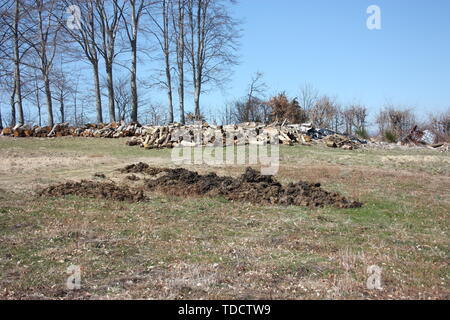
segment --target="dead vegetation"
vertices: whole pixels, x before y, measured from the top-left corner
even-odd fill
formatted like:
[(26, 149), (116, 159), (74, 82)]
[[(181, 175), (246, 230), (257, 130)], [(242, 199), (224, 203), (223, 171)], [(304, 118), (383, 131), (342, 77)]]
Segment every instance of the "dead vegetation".
[[(449, 204), (449, 159), (447, 154), (426, 149), (358, 150), (351, 152), (320, 146), (316, 148), (281, 146), (280, 173), (275, 177), (283, 187), (296, 181), (317, 181), (327, 190), (364, 203), (360, 208), (340, 209), (330, 206), (316, 208), (230, 201), (223, 196), (177, 196), (144, 189), (148, 181), (168, 175), (165, 171), (148, 169), (169, 168), (170, 150), (145, 150), (137, 148), (123, 148), (123, 141), (73, 138), (49, 139), (18, 139), (0, 138), (0, 147), (4, 150), (0, 178), (0, 299), (446, 299), (450, 298), (448, 272)], [(111, 182), (130, 189), (142, 188), (149, 201), (133, 202), (78, 196), (32, 197), (32, 190), (69, 180), (89, 179), (98, 182)], [(203, 177), (213, 170), (220, 177), (239, 179), (245, 170), (244, 166), (216, 168), (203, 166), (185, 167)], [(371, 264), (382, 268), (382, 290), (370, 290), (366, 287), (367, 269)], [(71, 291), (66, 288), (67, 268), (71, 265), (81, 266), (81, 290)], [(67, 166), (55, 165), (54, 159), (65, 158), (70, 161)], [(116, 171), (129, 163), (139, 164), (140, 160), (148, 165), (133, 165), (123, 172)], [(128, 176), (135, 176), (138, 181), (128, 181)], [(106, 176), (93, 178), (95, 172)], [(87, 166), (88, 159), (96, 161)]]

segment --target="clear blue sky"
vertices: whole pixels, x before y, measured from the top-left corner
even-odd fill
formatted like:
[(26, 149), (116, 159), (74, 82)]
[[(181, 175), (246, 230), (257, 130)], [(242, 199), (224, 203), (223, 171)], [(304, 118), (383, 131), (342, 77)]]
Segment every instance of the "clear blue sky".
[[(365, 103), (371, 110), (376, 111), (387, 102), (414, 108), (418, 114), (426, 114), (429, 110), (442, 111), (450, 107), (450, 0), (286, 0), (241, 0), (234, 9), (238, 17), (244, 20), (240, 65), (236, 67), (234, 77), (226, 92), (215, 91), (204, 97), (203, 104), (213, 108), (244, 94), (247, 85), (253, 73), (259, 71), (264, 72), (266, 82), (270, 88), (269, 95), (283, 90), (292, 96), (298, 95), (300, 86), (306, 82), (312, 84), (322, 93), (337, 97), (341, 104), (356, 102)], [(368, 30), (366, 26), (368, 15), (366, 11), (369, 5), (378, 5), (381, 9), (382, 30)]]
[[(202, 96), (201, 105), (207, 116), (221, 109), (228, 103), (244, 95), (252, 75), (258, 71), (263, 72), (269, 89), (266, 97), (284, 91), (292, 98), (299, 95), (301, 86), (308, 82), (321, 92), (335, 98), (344, 106), (353, 103), (364, 103), (371, 112), (370, 122), (378, 110), (388, 103), (407, 108), (413, 108), (419, 116), (426, 116), (428, 112), (447, 110), (450, 106), (450, 0), (253, 0), (239, 0), (238, 4), (232, 8), (236, 17), (243, 21), (240, 55), (240, 64), (234, 68), (235, 72), (225, 91), (213, 90)], [(366, 26), (368, 15), (366, 11), (371, 4), (381, 7), (382, 30), (368, 30)], [(154, 103), (166, 106), (167, 99), (164, 90), (140, 87), (140, 91)], [(139, 67), (139, 79), (149, 81), (154, 64), (147, 62), (141, 53), (142, 62)], [(88, 64), (76, 62), (76, 71), (82, 70), (83, 78), (81, 83), (91, 89), (91, 72)], [(3, 115), (6, 121), (9, 111), (6, 94), (1, 105)], [(193, 111), (193, 98), (186, 96), (186, 111)], [(27, 116), (35, 111), (33, 104), (25, 101), (25, 109)], [(116, 76), (120, 73), (126, 74), (126, 70), (117, 66)], [(175, 93), (175, 112), (178, 120), (177, 97)], [(90, 113), (93, 117), (94, 102), (90, 102)], [(103, 115), (107, 118), (106, 102), (105, 98)], [(121, 57), (129, 60), (129, 52)], [(55, 105), (55, 115), (59, 114)], [(149, 105), (147, 100), (142, 107)]]

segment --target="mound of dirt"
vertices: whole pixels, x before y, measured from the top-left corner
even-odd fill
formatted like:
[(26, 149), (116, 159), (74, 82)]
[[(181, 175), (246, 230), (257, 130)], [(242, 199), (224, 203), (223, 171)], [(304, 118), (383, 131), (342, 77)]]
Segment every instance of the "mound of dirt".
[[(161, 192), (167, 194), (179, 196), (222, 196), (229, 200), (249, 202), (257, 204), (274, 205), (288, 205), (305, 206), (313, 208), (322, 207), (329, 205), (339, 208), (354, 208), (361, 207), (362, 203), (354, 201), (350, 201), (337, 193), (328, 192), (322, 189), (320, 184), (313, 184), (305, 182), (290, 183), (286, 186), (283, 186), (271, 176), (266, 176), (262, 175), (257, 171), (251, 168), (247, 168), (244, 174), (238, 178), (226, 177), (220, 177), (213, 173), (203, 175), (181, 168), (176, 169), (157, 169), (158, 174), (164, 172), (162, 176), (146, 180), (145, 185), (148, 190)], [(150, 173), (149, 167), (143, 171)]]
[(118, 170), (119, 172), (124, 173), (134, 173), (132, 174), (140, 173), (145, 174), (154, 175), (158, 174), (167, 170), (167, 169), (156, 168), (150, 167), (148, 164), (141, 162), (138, 163), (129, 165), (123, 168)]
[(122, 201), (138, 202), (147, 200), (142, 190), (136, 190), (134, 191), (127, 187), (121, 187), (112, 182), (98, 182), (82, 180), (81, 182), (69, 182), (53, 185), (41, 190), (38, 194), (41, 196), (48, 196), (53, 197), (58, 196), (73, 195), (81, 197), (95, 198)]

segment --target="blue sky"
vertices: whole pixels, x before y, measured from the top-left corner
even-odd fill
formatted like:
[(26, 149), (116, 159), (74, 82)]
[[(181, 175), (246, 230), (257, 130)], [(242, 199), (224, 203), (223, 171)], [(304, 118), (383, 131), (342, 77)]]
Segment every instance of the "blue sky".
[[(285, 91), (292, 96), (297, 96), (303, 83), (310, 83), (322, 93), (337, 97), (342, 105), (354, 102), (364, 103), (374, 112), (387, 103), (414, 108), (417, 113), (423, 115), (430, 111), (442, 111), (450, 107), (450, 0), (374, 0), (370, 1), (362, 0), (241, 0), (234, 9), (238, 17), (244, 20), (240, 65), (235, 68), (234, 78), (225, 92), (215, 91), (204, 97), (203, 103), (213, 109), (245, 93), (245, 89), (253, 73), (259, 70), (265, 74), (265, 80), (270, 89), (268, 94)], [(370, 30), (366, 27), (367, 9), (371, 5), (378, 5), (381, 9), (382, 30)]]
[[(354, 103), (362, 103), (370, 109), (370, 122), (381, 107), (390, 103), (405, 108), (413, 108), (417, 115), (424, 117), (427, 113), (445, 111), (450, 107), (450, 0), (247, 0), (240, 0), (233, 8), (234, 15), (243, 22), (239, 65), (235, 67), (232, 81), (226, 84), (226, 90), (211, 90), (201, 98), (202, 111), (210, 118), (211, 113), (219, 120), (221, 110), (228, 103), (244, 95), (254, 72), (263, 72), (268, 89), (266, 97), (285, 91), (292, 98), (298, 96), (301, 88), (305, 83), (312, 84), (320, 93), (335, 97), (342, 106)], [(164, 90), (141, 87), (140, 92), (146, 101), (141, 106), (143, 110), (151, 102), (165, 107), (167, 99)], [(381, 10), (382, 30), (369, 30), (365, 24), (369, 16), (366, 11), (370, 5), (378, 5)], [(140, 52), (139, 80), (149, 81), (156, 65), (150, 61)], [(89, 64), (76, 62), (74, 73), (82, 72), (81, 84), (88, 90), (92, 90), (92, 79)], [(4, 120), (9, 116), (8, 95), (4, 95), (0, 105)], [(35, 108), (32, 102), (25, 101), (25, 110), (28, 119), (32, 119)], [(193, 111), (193, 100), (191, 96), (186, 96), (186, 111)], [(128, 76), (126, 69), (116, 65), (115, 75)], [(93, 116), (94, 101), (85, 103), (89, 113)], [(176, 88), (174, 88), (175, 115), (178, 120)], [(107, 119), (107, 101), (104, 97), (104, 115)], [(129, 60), (129, 52), (119, 58)], [(59, 117), (55, 103), (55, 116)]]

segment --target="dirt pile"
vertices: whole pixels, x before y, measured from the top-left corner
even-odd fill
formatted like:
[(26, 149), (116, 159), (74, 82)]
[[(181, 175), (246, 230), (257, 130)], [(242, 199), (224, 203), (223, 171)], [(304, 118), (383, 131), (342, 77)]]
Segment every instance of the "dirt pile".
[[(179, 196), (222, 196), (229, 200), (248, 202), (257, 204), (274, 205), (288, 205), (305, 206), (313, 208), (322, 207), (329, 205), (339, 208), (354, 208), (361, 207), (362, 203), (348, 200), (339, 194), (326, 191), (321, 188), (320, 184), (313, 184), (306, 182), (291, 183), (286, 186), (282, 185), (271, 176), (263, 176), (257, 171), (251, 168), (247, 168), (244, 174), (237, 178), (229, 177), (220, 177), (213, 173), (203, 175), (181, 168), (176, 169), (157, 169), (158, 173), (164, 172), (164, 174), (155, 178), (146, 180), (145, 186), (148, 190), (161, 192), (167, 194)], [(148, 168), (144, 171), (149, 172)]]
[(119, 186), (112, 182), (98, 182), (82, 180), (81, 182), (67, 182), (50, 186), (38, 192), (39, 196), (48, 196), (53, 197), (71, 195), (82, 197), (124, 201), (137, 202), (146, 200), (142, 190), (133, 190), (127, 187)]
[(148, 164), (141, 162), (138, 163), (129, 165), (123, 168), (118, 170), (118, 171), (122, 173), (135, 174), (139, 173), (151, 175), (156, 175), (167, 170), (167, 169), (160, 168), (156, 168), (150, 167)]

